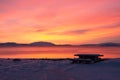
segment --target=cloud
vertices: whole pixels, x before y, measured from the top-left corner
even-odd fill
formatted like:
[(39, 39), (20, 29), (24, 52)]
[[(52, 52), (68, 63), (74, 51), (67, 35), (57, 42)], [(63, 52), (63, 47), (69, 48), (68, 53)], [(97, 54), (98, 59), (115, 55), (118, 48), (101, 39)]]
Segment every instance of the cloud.
[(118, 28), (119, 27), (120, 29), (120, 22), (116, 22), (118, 23), (114, 23), (108, 26), (103, 27), (105, 28)]
[(87, 29), (83, 30), (76, 30), (64, 31), (59, 32), (53, 31), (54, 32), (49, 32), (46, 34), (55, 35), (79, 35), (87, 33), (89, 30)]
[[(108, 24), (103, 26), (98, 26), (96, 29), (102, 29), (103, 28), (103, 29), (106, 29), (107, 28), (110, 29), (110, 28), (120, 28), (120, 22), (112, 23), (111, 24)], [(95, 28), (94, 29), (95, 29)]]
[(75, 35), (78, 34), (76, 35), (83, 34), (84, 34), (90, 30), (86, 29), (84, 30), (73, 30), (65, 32), (65, 34), (70, 34)]
[[(88, 29), (90, 28), (86, 29), (81, 29), (75, 30), (71, 30), (67, 31), (69, 30), (65, 31), (57, 32), (55, 31), (47, 33), (50, 34), (55, 35), (53, 34), (58, 35), (82, 35), (93, 32), (97, 32), (98, 30), (98, 32), (103, 30), (107, 30), (106, 31), (110, 29), (120, 28), (120, 23), (118, 21), (117, 23), (109, 24), (102, 26), (98, 26)], [(40, 31), (41, 31), (41, 30), (40, 29)], [(48, 29), (48, 31), (49, 31), (49, 30)]]
[(37, 29), (35, 32), (36, 32), (42, 33), (50, 30), (47, 29)]

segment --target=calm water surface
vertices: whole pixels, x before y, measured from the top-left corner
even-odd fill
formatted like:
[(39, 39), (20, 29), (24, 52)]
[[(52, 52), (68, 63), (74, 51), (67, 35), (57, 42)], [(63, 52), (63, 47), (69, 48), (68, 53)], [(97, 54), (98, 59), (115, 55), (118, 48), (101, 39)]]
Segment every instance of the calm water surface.
[(103, 54), (104, 56), (104, 58), (120, 58), (120, 47), (5, 47), (7, 48), (3, 47), (5, 48), (0, 48), (0, 58), (74, 58), (74, 54), (78, 53), (82, 53), (86, 54), (91, 53), (96, 53)]

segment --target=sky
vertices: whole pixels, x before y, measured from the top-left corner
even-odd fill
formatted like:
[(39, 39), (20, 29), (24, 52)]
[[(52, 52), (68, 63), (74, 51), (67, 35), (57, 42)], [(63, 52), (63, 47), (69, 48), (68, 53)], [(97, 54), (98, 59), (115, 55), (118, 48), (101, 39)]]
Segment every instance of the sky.
[(0, 0), (0, 42), (10, 42), (25, 43), (29, 43), (39, 41), (43, 41), (52, 42), (58, 44), (81, 44), (110, 42), (120, 42), (120, 0)]

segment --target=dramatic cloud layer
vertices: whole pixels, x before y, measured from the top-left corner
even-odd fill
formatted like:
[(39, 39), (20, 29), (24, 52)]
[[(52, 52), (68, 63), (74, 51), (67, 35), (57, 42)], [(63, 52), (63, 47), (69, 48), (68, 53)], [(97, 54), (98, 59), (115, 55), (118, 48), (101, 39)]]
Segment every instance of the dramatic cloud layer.
[(23, 43), (27, 43), (37, 41), (49, 41), (61, 44), (66, 43), (78, 44), (89, 43), (111, 42), (120, 42), (120, 32), (119, 34), (120, 26), (120, 0), (0, 0), (0, 38), (1, 36), (0, 42), (4, 42), (13, 41)]

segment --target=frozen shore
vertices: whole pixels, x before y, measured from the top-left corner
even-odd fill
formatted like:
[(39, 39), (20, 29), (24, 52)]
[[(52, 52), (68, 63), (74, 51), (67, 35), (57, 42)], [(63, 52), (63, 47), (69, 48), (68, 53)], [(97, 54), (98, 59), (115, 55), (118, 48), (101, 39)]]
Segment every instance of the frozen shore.
[(28, 59), (24, 60), (24, 59), (20, 61), (14, 61), (10, 59), (0, 59), (0, 80), (120, 80), (120, 59), (112, 59), (103, 61), (93, 64), (70, 64), (72, 63), (68, 60), (53, 61), (51, 60), (32, 60)]

